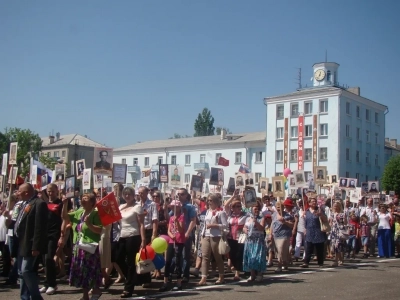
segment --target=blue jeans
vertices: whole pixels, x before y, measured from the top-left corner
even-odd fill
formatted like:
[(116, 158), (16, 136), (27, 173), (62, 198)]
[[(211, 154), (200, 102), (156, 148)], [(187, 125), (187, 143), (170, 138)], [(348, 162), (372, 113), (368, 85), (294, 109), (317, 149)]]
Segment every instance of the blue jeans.
[(11, 257), (14, 258), (14, 265), (13, 265), (9, 274), (9, 281), (14, 282), (16, 283), (18, 278), (18, 265), (17, 258), (12, 255), (15, 241), (15, 237), (9, 237), (9, 246)]
[(20, 294), (21, 300), (43, 300), (43, 299), (39, 291), (39, 280), (35, 268), (37, 261), (38, 257), (24, 257), (18, 256), (18, 272), (20, 276)]
[(189, 279), (190, 275), (191, 259), (191, 251), (193, 240), (191, 235), (185, 242), (184, 250), (183, 255), (183, 265), (182, 263), (183, 271), (183, 277)]

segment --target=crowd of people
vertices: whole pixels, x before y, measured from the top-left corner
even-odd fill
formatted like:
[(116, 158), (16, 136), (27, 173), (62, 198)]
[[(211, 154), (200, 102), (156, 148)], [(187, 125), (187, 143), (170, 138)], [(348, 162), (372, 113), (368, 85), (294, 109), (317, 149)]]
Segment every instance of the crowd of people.
[[(181, 290), (191, 277), (199, 278), (197, 286), (207, 285), (210, 271), (218, 274), (214, 285), (224, 284), (226, 271), (234, 273), (233, 280), (238, 281), (245, 277), (248, 282), (262, 282), (264, 272), (275, 264), (274, 272), (278, 273), (289, 270), (295, 261), (302, 261), (301, 268), (308, 268), (314, 261), (318, 267), (322, 267), (327, 259), (332, 260), (331, 267), (341, 267), (347, 259), (374, 257), (377, 245), (378, 257), (400, 257), (400, 207), (397, 195), (391, 204), (380, 204), (376, 208), (372, 198), (365, 197), (356, 205), (347, 200), (328, 199), (323, 201), (315, 194), (308, 194), (302, 200), (292, 196), (284, 200), (277, 200), (272, 195), (264, 195), (248, 207), (238, 190), (226, 201), (218, 192), (199, 197), (183, 188), (178, 189), (175, 200), (157, 190), (140, 187), (137, 193), (134, 188), (116, 185), (114, 189), (122, 219), (115, 223), (103, 226), (95, 204), (107, 193), (103, 190), (81, 194), (77, 189), (74, 198), (68, 199), (63, 191), (59, 191), (56, 184), (49, 184), (45, 190), (35, 190), (32, 185), (25, 183), (16, 188), (15, 192), (4, 197), (0, 212), (0, 250), (2, 254), (3, 270), (1, 275), (7, 278), (4, 284), (16, 284), (19, 279), (21, 299), (43, 299), (41, 294), (53, 295), (58, 291), (57, 280), (68, 278), (70, 285), (82, 290), (82, 300), (99, 299), (103, 291), (115, 283), (123, 283), (124, 288), (120, 298), (132, 298), (136, 285), (151, 289), (153, 280), (163, 280), (160, 291)], [(158, 236), (167, 236), (168, 246), (165, 252), (165, 268), (138, 274), (136, 266), (136, 254), (141, 252)], [(44, 268), (45, 278), (41, 285), (37, 276), (40, 267)]]

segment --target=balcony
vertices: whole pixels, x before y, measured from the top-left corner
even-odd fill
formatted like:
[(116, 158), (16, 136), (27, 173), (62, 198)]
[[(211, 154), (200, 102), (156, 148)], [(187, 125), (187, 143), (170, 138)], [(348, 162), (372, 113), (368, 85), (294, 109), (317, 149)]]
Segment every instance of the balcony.
[(128, 166), (127, 168), (127, 172), (130, 173), (140, 173), (140, 167), (136, 165), (132, 166)]
[(208, 171), (209, 167), (208, 163), (206, 162), (202, 163), (194, 163), (194, 170), (198, 172), (204, 172)]

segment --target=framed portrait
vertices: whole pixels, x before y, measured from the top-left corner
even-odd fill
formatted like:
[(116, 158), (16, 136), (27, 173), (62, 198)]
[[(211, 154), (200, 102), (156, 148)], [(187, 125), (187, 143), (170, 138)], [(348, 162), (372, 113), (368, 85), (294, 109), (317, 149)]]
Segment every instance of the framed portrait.
[(149, 188), (158, 188), (159, 184), (159, 178), (158, 180), (159, 176), (158, 171), (151, 171), (150, 173)]
[(331, 175), (330, 177), (330, 181), (328, 181), (332, 184), (336, 184), (337, 182), (337, 175)]
[(394, 198), (395, 195), (395, 191), (389, 191), (389, 197)]
[(276, 177), (272, 177), (273, 192), (273, 196), (276, 197), (285, 197), (284, 181), (284, 177), (282, 176), (274, 176)]
[(182, 187), (183, 185), (183, 167), (181, 166), (173, 165), (169, 165), (169, 183), (168, 185), (172, 187)]
[(361, 197), (361, 188), (355, 188), (351, 190), (349, 190), (350, 194), (350, 202), (358, 204), (359, 200)]
[(260, 177), (259, 179), (258, 188), (258, 192), (261, 193), (266, 193), (268, 191), (269, 179), (265, 177)]
[(355, 189), (357, 185), (357, 179), (355, 178), (348, 178), (348, 188), (351, 189)]
[(211, 185), (215, 185), (222, 186), (224, 183), (224, 172), (222, 168), (214, 168), (212, 167), (210, 171), (210, 177), (209, 184)]
[(111, 148), (94, 148), (93, 173), (95, 174), (99, 174), (108, 176), (112, 176), (113, 160), (113, 149)]
[(310, 192), (314, 192), (316, 191), (315, 187), (314, 174), (310, 173), (309, 175), (308, 173), (307, 183), (308, 191)]
[(231, 177), (230, 176), (228, 183), (227, 191), (227, 195), (233, 195), (233, 194), (235, 190), (235, 178)]
[(239, 173), (235, 175), (235, 185), (236, 189), (240, 188), (244, 188), (245, 184), (245, 177), (244, 175), (246, 174)]
[(37, 165), (33, 165), (31, 166), (30, 177), (30, 182), (32, 185), (36, 185), (37, 183), (37, 177), (38, 167)]
[(67, 198), (71, 198), (74, 197), (75, 183), (75, 176), (70, 176), (65, 179), (66, 192), (66, 196)]
[(55, 165), (55, 182), (64, 182), (65, 178), (66, 169), (66, 165), (64, 164), (59, 164)]
[(93, 174), (93, 183), (94, 189), (97, 189), (102, 187), (103, 181), (103, 175), (95, 174)]
[(8, 158), (8, 153), (4, 153), (3, 155), (2, 164), (1, 174), (3, 175), (7, 175)]
[(296, 184), (295, 177), (294, 175), (288, 175), (287, 180), (289, 187), (289, 189), (294, 189), (296, 188)]
[(200, 192), (202, 191), (203, 184), (203, 180), (201, 176), (196, 175), (192, 175), (191, 178), (191, 182), (190, 189), (191, 191)]
[(18, 167), (11, 167), (10, 170), (9, 178), (8, 179), (8, 183), (10, 184), (14, 184), (16, 183), (16, 179), (18, 174)]
[(342, 188), (347, 188), (348, 182), (348, 178), (342, 177), (340, 177), (339, 180), (339, 187)]
[(16, 142), (12, 142), (14, 143), (10, 143), (10, 152), (9, 160), (8, 164), (12, 165), (16, 165), (17, 163), (17, 157), (18, 143)]
[(302, 187), (306, 184), (304, 172), (303, 170), (296, 170), (298, 171), (294, 171), (293, 174), (295, 181), (296, 188), (297, 187)]
[(327, 167), (325, 166), (318, 166), (316, 167), (315, 168), (315, 174), (314, 179), (316, 184), (323, 184), (327, 183)]
[(245, 178), (245, 186), (252, 187), (254, 187), (255, 183), (255, 180), (254, 173), (246, 173), (244, 174), (243, 174)]
[(41, 190), (45, 190), (46, 189), (49, 182), (49, 178), (48, 174), (42, 174), (40, 178), (41, 178)]
[(249, 207), (253, 205), (257, 202), (256, 195), (256, 194), (255, 190), (251, 188), (247, 188), (243, 193), (244, 198), (246, 207)]
[(371, 194), (378, 194), (379, 192), (379, 181), (368, 181), (368, 193)]
[(4, 175), (0, 175), (0, 192), (3, 192), (3, 187)]
[(75, 175), (75, 162), (73, 159), (71, 162), (70, 169), (70, 173), (71, 175)]
[(118, 164), (114, 163), (113, 165), (112, 176), (112, 182), (115, 183), (119, 183), (124, 184), (126, 183), (127, 169), (127, 164)]
[(103, 176), (103, 188), (105, 188), (107, 193), (109, 193), (113, 192), (113, 189), (112, 178), (108, 176)]
[(85, 190), (90, 190), (91, 188), (91, 169), (84, 169), (83, 174), (82, 185), (82, 189)]
[(162, 183), (168, 183), (168, 164), (160, 164), (159, 167), (159, 181)]
[(77, 179), (82, 179), (83, 175), (83, 171), (85, 168), (85, 160), (83, 159), (79, 160), (77, 160), (76, 163), (75, 174)]

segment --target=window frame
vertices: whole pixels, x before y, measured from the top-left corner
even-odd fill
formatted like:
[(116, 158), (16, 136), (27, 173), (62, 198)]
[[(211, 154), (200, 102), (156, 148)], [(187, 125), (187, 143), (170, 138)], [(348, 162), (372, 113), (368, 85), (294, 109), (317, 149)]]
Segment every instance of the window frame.
[[(295, 118), (299, 116), (299, 103), (297, 102), (293, 103), (291, 103), (290, 106), (290, 116), (293, 118)], [(295, 107), (297, 107), (297, 111), (294, 112), (293, 109)]]
[[(235, 164), (241, 164), (242, 162), (242, 152), (235, 152)], [(240, 161), (237, 159), (240, 158)]]
[[(298, 138), (298, 126), (291, 126), (290, 129), (290, 138), (293, 139)], [(295, 132), (296, 130), (296, 136), (293, 136), (293, 130), (296, 129)]]
[[(312, 115), (313, 111), (313, 102), (311, 101), (308, 101), (304, 102), (304, 114), (307, 115)], [(309, 109), (307, 110), (306, 108), (308, 107)]]
[(191, 155), (190, 154), (186, 154), (185, 157), (185, 165), (191, 165)]
[[(328, 136), (328, 123), (321, 123), (320, 126), (320, 134), (318, 135), (323, 136)], [(323, 133), (323, 128), (325, 128), (325, 134), (323, 134), (324, 132)]]
[[(328, 160), (328, 147), (320, 147), (319, 150), (319, 159), (320, 161), (324, 161)], [(325, 157), (322, 156), (323, 153), (325, 153)]]
[[(298, 160), (298, 150), (296, 149), (291, 149), (290, 152), (290, 162), (297, 162)], [(293, 157), (292, 153), (293, 155), (295, 152), (295, 158), (293, 158)]]
[[(329, 112), (328, 99), (320, 99), (319, 102), (319, 113), (322, 114), (327, 114)], [(321, 109), (324, 108), (324, 110)], [(326, 105), (323, 105), (324, 104)]]
[[(312, 125), (305, 125), (304, 128), (304, 137), (312, 137), (313, 135), (313, 129)], [(307, 130), (308, 132), (307, 128), (310, 128), (309, 133), (311, 134), (307, 134)]]
[[(276, 150), (276, 155), (275, 153), (276, 157), (276, 162), (283, 162), (283, 150)], [(282, 154), (281, 155), (280, 160), (279, 157), (278, 152)]]
[[(276, 138), (277, 140), (281, 140), (284, 139), (284, 127), (277, 127), (276, 130)], [(281, 133), (281, 137), (279, 137), (278, 132)]]
[[(284, 117), (284, 105), (277, 105), (276, 108), (276, 119), (283, 119)], [(280, 116), (280, 109), (282, 109), (282, 113)]]
[(222, 157), (222, 153), (216, 153), (215, 156), (215, 165), (218, 165), (219, 157)]
[(144, 165), (145, 167), (149, 167), (150, 165), (150, 158), (151, 157), (148, 156), (144, 157)]

